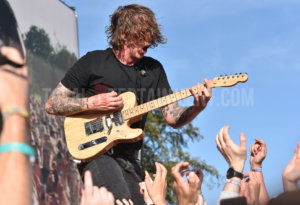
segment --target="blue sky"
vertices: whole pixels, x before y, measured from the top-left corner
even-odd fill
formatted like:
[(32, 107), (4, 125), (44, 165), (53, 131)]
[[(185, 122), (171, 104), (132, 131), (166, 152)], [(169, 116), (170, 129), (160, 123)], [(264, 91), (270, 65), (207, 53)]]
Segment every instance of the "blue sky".
[[(247, 72), (249, 76), (248, 82), (229, 88), (217, 88), (213, 90), (213, 96), (207, 108), (193, 122), (199, 127), (204, 139), (198, 143), (189, 143), (189, 150), (193, 157), (198, 157), (218, 169), (220, 175), (225, 176), (228, 166), (216, 148), (215, 137), (220, 128), (225, 125), (231, 125), (230, 134), (235, 142), (239, 144), (239, 132), (245, 132), (247, 140), (247, 147), (254, 143), (254, 137), (262, 139), (267, 143), (268, 153), (263, 165), (263, 171), (267, 188), (271, 197), (282, 191), (281, 173), (291, 158), (297, 143), (300, 139), (299, 101), (300, 71), (300, 1), (294, 0), (264, 0), (258, 1), (242, 0), (209, 0), (190, 0), (180, 1), (176, 0), (152, 1), (146, 0), (132, 1), (118, 0), (105, 1), (93, 0), (86, 1), (78, 0), (66, 0), (67, 5), (76, 7), (78, 17), (80, 57), (90, 50), (103, 49), (108, 46), (104, 29), (109, 23), (109, 15), (120, 5), (136, 3), (150, 7), (155, 13), (168, 40), (167, 44), (151, 50), (146, 54), (157, 59), (163, 64), (172, 88), (178, 90), (193, 86), (205, 77), (211, 79), (220, 75)], [(208, 204), (214, 204), (224, 185), (211, 190), (204, 186), (203, 193)], [(193, 101), (189, 99), (180, 103), (184, 105), (190, 105)], [(248, 160), (244, 171), (249, 171)]]

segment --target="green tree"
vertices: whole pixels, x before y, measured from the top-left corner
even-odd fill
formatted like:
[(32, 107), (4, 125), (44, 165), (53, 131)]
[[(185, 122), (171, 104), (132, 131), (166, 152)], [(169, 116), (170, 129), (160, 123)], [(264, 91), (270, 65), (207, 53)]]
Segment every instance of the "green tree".
[(25, 45), (28, 50), (34, 54), (44, 59), (48, 60), (53, 51), (53, 47), (51, 45), (49, 37), (45, 30), (34, 25), (32, 26), (31, 26), (29, 31), (25, 34)]
[(61, 46), (59, 50), (52, 54), (50, 58), (51, 64), (55, 65), (56, 66), (62, 70), (66, 71), (68, 69), (74, 64), (77, 59), (77, 58), (74, 53), (70, 53), (65, 46)]
[(168, 172), (167, 178), (168, 184), (167, 199), (171, 204), (175, 204), (176, 197), (173, 192), (172, 187), (172, 183), (171, 168), (176, 164), (181, 161), (185, 161), (189, 162), (192, 167), (197, 167), (202, 169), (204, 176), (205, 183), (211, 186), (217, 182), (207, 180), (210, 177), (219, 180), (220, 176), (217, 170), (213, 167), (209, 165), (203, 160), (196, 158), (192, 157), (189, 153), (184, 151), (184, 148), (187, 148), (189, 142), (199, 141), (204, 137), (200, 135), (199, 128), (190, 123), (186, 125), (179, 129), (174, 129), (169, 126), (164, 119), (160, 111), (157, 110), (153, 112), (148, 114), (147, 122), (145, 128), (145, 135), (143, 151), (143, 163), (144, 169), (151, 173), (155, 173), (155, 168), (154, 164), (156, 161), (162, 163), (167, 168)]

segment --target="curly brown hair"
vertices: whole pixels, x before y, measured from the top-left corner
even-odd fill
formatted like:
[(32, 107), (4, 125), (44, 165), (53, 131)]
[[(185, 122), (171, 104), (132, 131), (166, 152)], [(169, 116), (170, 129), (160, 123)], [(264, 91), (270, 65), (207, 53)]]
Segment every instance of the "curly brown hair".
[(118, 7), (116, 11), (110, 16), (110, 26), (106, 27), (106, 33), (110, 43), (114, 49), (121, 49), (124, 44), (124, 36), (131, 46), (142, 43), (146, 40), (150, 40), (151, 48), (158, 46), (158, 44), (162, 44), (166, 43), (166, 38), (162, 35), (161, 30), (161, 26), (157, 22), (154, 13), (148, 8), (144, 6), (136, 4), (129, 5), (123, 6)]

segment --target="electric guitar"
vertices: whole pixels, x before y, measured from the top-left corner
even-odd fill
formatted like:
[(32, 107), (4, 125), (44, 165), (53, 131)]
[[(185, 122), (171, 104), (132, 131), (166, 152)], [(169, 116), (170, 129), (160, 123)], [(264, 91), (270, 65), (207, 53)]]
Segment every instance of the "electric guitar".
[[(137, 121), (141, 120), (142, 116), (146, 113), (186, 98), (192, 95), (188, 88), (178, 92), (156, 99), (140, 105), (137, 105), (136, 97), (134, 93), (130, 92), (126, 92), (121, 95), (123, 99), (124, 107), (119, 111), (112, 113), (94, 113), (90, 114), (80, 113), (81, 114), (66, 117), (64, 124), (65, 135), (68, 149), (70, 153), (74, 158), (79, 160), (88, 161), (106, 152), (116, 144), (127, 142), (135, 142), (144, 137), (144, 133), (142, 129), (138, 128), (130, 128), (130, 125)], [(234, 74), (236, 75), (223, 76), (217, 77), (210, 81), (213, 87), (230, 87), (235, 85), (240, 82), (245, 82), (249, 79), (247, 74)], [(197, 93), (197, 86), (195, 86), (191, 88)], [(206, 86), (203, 82), (200, 86)]]

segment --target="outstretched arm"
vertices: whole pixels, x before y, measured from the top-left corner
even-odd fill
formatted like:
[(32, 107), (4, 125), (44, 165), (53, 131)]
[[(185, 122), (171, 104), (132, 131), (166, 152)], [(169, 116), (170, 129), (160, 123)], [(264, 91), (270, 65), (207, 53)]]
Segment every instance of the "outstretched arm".
[(286, 167), (282, 175), (284, 190), (285, 192), (292, 191), (296, 191), (297, 189), (297, 182), (300, 178), (300, 142), (298, 142), (298, 146), (296, 148), (292, 159)]
[[(6, 151), (0, 154), (0, 168), (1, 172), (0, 177), (0, 204), (31, 204), (32, 185), (31, 182), (31, 168), (28, 156), (16, 150), (10, 152)], [(28, 74), (27, 67), (23, 64), (25, 63), (19, 52), (15, 49), (11, 47), (2, 47), (0, 53), (12, 62), (24, 66), (16, 68), (14, 66), (6, 64), (0, 66), (0, 105), (2, 112), (11, 106), (19, 109), (27, 110), (28, 106), (28, 91), (29, 87), (28, 82)], [(3, 119), (3, 129), (1, 135), (1, 142), (0, 140), (1, 147), (13, 143), (24, 144), (28, 143), (28, 134), (27, 117), (23, 116), (19, 113), (11, 113)]]
[(211, 97), (212, 91), (212, 87), (210, 81), (206, 79), (204, 79), (206, 86), (201, 86), (199, 82), (197, 85), (198, 89), (197, 88), (197, 93), (190, 89), (190, 91), (194, 98), (194, 105), (189, 107), (180, 107), (178, 103), (176, 102), (168, 105), (162, 108), (161, 109), (162, 112), (164, 117), (168, 124), (174, 128), (179, 128), (186, 124), (190, 122), (203, 110), (204, 110)]
[(262, 205), (264, 205), (268, 203), (269, 198), (268, 194), (264, 181), (262, 170), (262, 163), (266, 156), (267, 152), (267, 148), (265, 143), (263, 140), (257, 139), (255, 138), (256, 143), (250, 146), (250, 154), (251, 152), (250, 159), (250, 163), (251, 169), (253, 173), (259, 181), (260, 183), (259, 203)]
[(98, 111), (103, 112), (117, 110), (123, 108), (123, 102), (121, 97), (117, 95), (115, 91), (108, 93), (98, 94), (94, 96), (82, 98), (77, 97), (75, 92), (68, 89), (60, 82), (50, 96), (45, 106), (47, 113), (57, 115), (63, 115), (67, 116), (86, 111)]
[[(244, 133), (240, 133), (240, 145), (235, 144), (231, 139), (229, 133), (228, 134), (229, 126), (225, 126), (221, 128), (216, 137), (217, 148), (224, 158), (228, 163), (229, 167), (236, 171), (236, 172), (243, 173), (244, 167), (245, 162), (247, 158), (247, 153), (246, 138)], [(240, 188), (241, 178), (235, 176), (231, 178), (228, 178), (229, 181), (225, 184), (224, 188), (219, 197), (217, 204), (220, 204), (220, 200), (227, 198), (232, 198), (237, 197), (239, 196)]]

